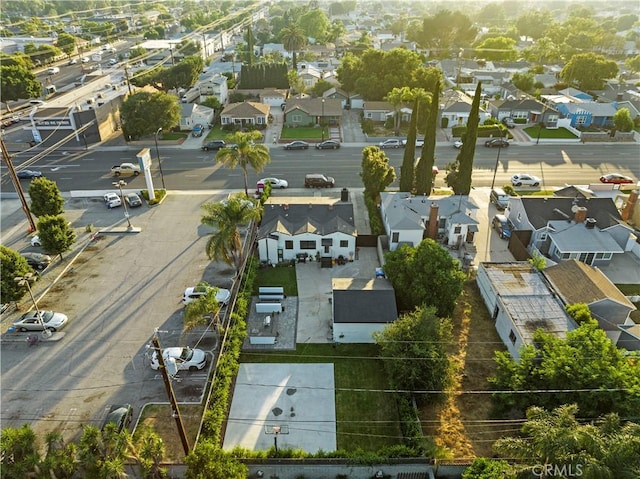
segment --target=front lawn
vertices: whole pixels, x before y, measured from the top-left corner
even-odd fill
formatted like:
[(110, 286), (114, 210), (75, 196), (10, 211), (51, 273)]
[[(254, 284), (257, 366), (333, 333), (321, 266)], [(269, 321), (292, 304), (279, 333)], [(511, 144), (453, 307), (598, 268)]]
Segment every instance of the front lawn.
[(371, 344), (341, 344), (299, 344), (295, 352), (259, 353), (241, 353), (240, 363), (334, 363), (337, 442), (338, 449), (353, 451), (360, 449), (367, 451), (377, 451), (384, 447), (402, 444), (397, 408), (393, 393), (389, 392), (389, 383), (381, 361), (378, 357), (378, 346)]
[(522, 129), (533, 139), (537, 139), (539, 134), (540, 139), (577, 139), (578, 137), (571, 132), (565, 128), (550, 129), (544, 128), (541, 129), (537, 126), (532, 126)]
[[(308, 139), (313, 140), (321, 140), (323, 137), (322, 133), (322, 129), (318, 127), (301, 127), (293, 128), (284, 126), (280, 137), (281, 139), (302, 140)], [(324, 138), (327, 139), (329, 138), (327, 129), (325, 126), (324, 131)]]

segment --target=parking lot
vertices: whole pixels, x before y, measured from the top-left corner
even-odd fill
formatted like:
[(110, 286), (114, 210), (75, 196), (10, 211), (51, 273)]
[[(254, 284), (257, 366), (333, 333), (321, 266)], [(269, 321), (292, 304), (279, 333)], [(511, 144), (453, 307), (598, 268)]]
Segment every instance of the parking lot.
[[(17, 427), (29, 422), (38, 434), (58, 430), (66, 440), (76, 436), (84, 424), (99, 425), (111, 403), (132, 403), (136, 416), (146, 402), (166, 402), (167, 398), (160, 375), (149, 367), (150, 339), (156, 331), (162, 347), (186, 345), (212, 351), (218, 344), (215, 334), (198, 334), (182, 335), (182, 306), (180, 300), (185, 288), (204, 280), (221, 287), (231, 287), (232, 272), (228, 267), (208, 261), (204, 249), (210, 229), (200, 224), (200, 205), (205, 202), (222, 199), (222, 195), (192, 195), (170, 195), (160, 207), (150, 208), (145, 205), (131, 211), (131, 223), (142, 230), (138, 233), (124, 233), (126, 222), (122, 208), (107, 209), (98, 198), (70, 199), (65, 204), (65, 215), (79, 236), (73, 251), (56, 260), (33, 289), (37, 298), (47, 287), (49, 292), (38, 302), (39, 308), (63, 312), (69, 316), (69, 323), (56, 341), (42, 341), (31, 348), (26, 342), (26, 333), (21, 333), (12, 338), (5, 335), (1, 350), (2, 421), (4, 425)], [(207, 369), (196, 372), (181, 372), (174, 386), (178, 401), (199, 401), (207, 378)], [(3, 244), (18, 250), (33, 250), (24, 231), (24, 219), (11, 228), (12, 218), (3, 216)], [(8, 311), (3, 317), (3, 330), (20, 313)], [(26, 297), (21, 303), (23, 311), (32, 306)], [(91, 239), (96, 230), (104, 231), (95, 240)], [(84, 231), (88, 224), (93, 225), (93, 232)], [(55, 281), (65, 269), (65, 274)]]

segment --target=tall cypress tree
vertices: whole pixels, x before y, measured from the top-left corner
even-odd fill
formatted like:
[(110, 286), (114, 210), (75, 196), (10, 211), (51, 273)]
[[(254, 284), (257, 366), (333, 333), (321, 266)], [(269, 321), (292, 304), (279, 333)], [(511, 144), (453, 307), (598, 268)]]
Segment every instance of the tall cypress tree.
[(479, 121), (479, 112), (481, 92), (481, 82), (479, 82), (476, 89), (469, 116), (467, 123), (467, 127), (463, 137), (463, 145), (459, 152), (455, 161), (451, 166), (450, 171), (446, 179), (447, 183), (453, 190), (455, 195), (468, 195), (471, 188), (471, 181)]
[(430, 195), (435, 179), (433, 173), (433, 167), (435, 163), (435, 151), (437, 131), (438, 108), (439, 104), (440, 86), (439, 78), (435, 85), (435, 88), (431, 98), (430, 109), (426, 118), (425, 137), (421, 155), (416, 170), (416, 193)]
[(251, 26), (248, 27), (247, 36), (248, 58), (248, 65), (251, 66), (253, 65), (254, 53), (254, 38)]
[(408, 133), (407, 142), (404, 152), (403, 162), (401, 166), (399, 190), (403, 192), (410, 192), (413, 190), (414, 176), (414, 167), (415, 145), (417, 134), (417, 122), (420, 98), (417, 94), (414, 100), (414, 102), (412, 114)]

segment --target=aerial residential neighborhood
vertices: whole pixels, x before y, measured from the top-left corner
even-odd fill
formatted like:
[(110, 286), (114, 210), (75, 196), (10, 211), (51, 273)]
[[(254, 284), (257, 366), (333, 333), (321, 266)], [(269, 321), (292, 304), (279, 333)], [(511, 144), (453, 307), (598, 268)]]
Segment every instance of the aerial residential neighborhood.
[(0, 467), (1, 477), (272, 478), (392, 478), (640, 477), (640, 15), (634, 2), (459, 2), (295, 1), (46, 3), (11, 0), (0, 5), (1, 231), (0, 401), (2, 405)]

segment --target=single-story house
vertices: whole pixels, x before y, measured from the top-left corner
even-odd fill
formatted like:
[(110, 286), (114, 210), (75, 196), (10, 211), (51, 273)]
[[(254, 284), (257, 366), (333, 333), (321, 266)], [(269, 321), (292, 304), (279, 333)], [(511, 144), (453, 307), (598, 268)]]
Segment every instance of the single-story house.
[(261, 261), (274, 264), (303, 257), (307, 259), (329, 258), (336, 259), (341, 256), (349, 261), (355, 256), (357, 231), (355, 225), (353, 203), (334, 198), (318, 197), (270, 197), (265, 203), (263, 216), (257, 238), (259, 256)]
[(181, 114), (179, 126), (181, 131), (190, 130), (197, 124), (208, 125), (214, 122), (214, 109), (193, 103), (180, 103), (181, 109)]
[(594, 126), (603, 128), (608, 127), (613, 125), (613, 118), (617, 111), (617, 105), (614, 103), (609, 103), (589, 102), (585, 101), (580, 103), (574, 103), (558, 104), (557, 109), (564, 118), (569, 118), (571, 127), (585, 127)]
[(373, 278), (369, 280), (349, 278), (332, 278), (332, 332), (334, 341), (342, 343), (374, 343), (373, 333), (382, 331), (387, 324), (391, 323), (397, 319), (397, 309), (394, 289), (386, 278)]
[(284, 112), (284, 125), (293, 127), (297, 126), (318, 125), (322, 123), (333, 125), (339, 125), (342, 115), (342, 104), (340, 99), (324, 98), (306, 98), (304, 99), (290, 99), (286, 104)]
[(385, 122), (388, 118), (394, 114), (394, 108), (389, 102), (383, 101), (365, 101), (363, 105), (363, 118), (368, 120), (380, 122)]
[(258, 125), (267, 124), (270, 111), (270, 105), (262, 103), (245, 101), (246, 102), (233, 103), (226, 106), (220, 115), (222, 125)]
[(304, 63), (298, 64), (298, 75), (301, 80), (306, 88), (313, 88), (317, 82), (323, 78), (323, 73), (318, 69), (312, 65)]
[(476, 218), (478, 206), (468, 195), (462, 195), (423, 197), (414, 196), (406, 192), (381, 192), (381, 198), (380, 211), (386, 234), (389, 240), (389, 250), (393, 251), (403, 244), (407, 244), (415, 247), (424, 239), (428, 237), (439, 240), (448, 245), (458, 248), (465, 244), (472, 245), (479, 223)]
[(636, 310), (635, 305), (599, 270), (576, 260), (569, 260), (547, 268), (542, 272), (558, 294), (565, 305), (584, 303), (589, 307), (592, 317), (598, 321), (600, 328), (606, 331), (607, 335), (617, 347), (632, 351), (640, 350), (640, 326), (631, 320), (630, 313)]
[(492, 115), (499, 120), (508, 117), (518, 120), (523, 120), (527, 123), (544, 123), (547, 128), (556, 128), (560, 114), (556, 109), (537, 100), (526, 98), (528, 99), (505, 100), (497, 100), (492, 103)]
[(577, 324), (566, 312), (564, 306), (555, 292), (551, 290), (537, 269), (527, 262), (499, 263), (483, 262), (479, 264), (476, 281), (485, 304), (495, 324), (496, 329), (512, 358), (519, 360), (521, 346), (533, 345), (535, 331), (541, 329), (547, 333), (564, 338), (567, 332), (577, 328)]

